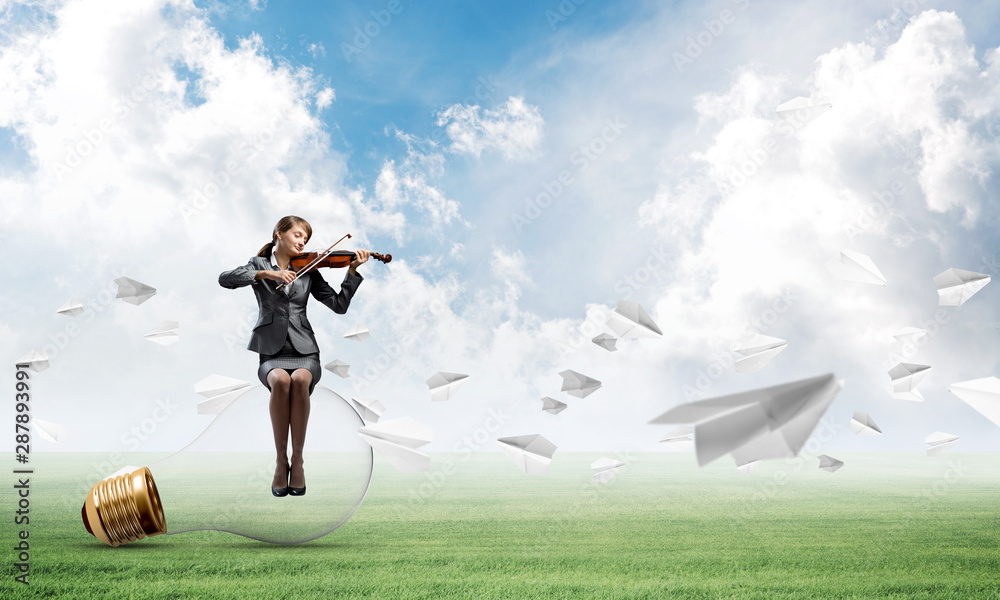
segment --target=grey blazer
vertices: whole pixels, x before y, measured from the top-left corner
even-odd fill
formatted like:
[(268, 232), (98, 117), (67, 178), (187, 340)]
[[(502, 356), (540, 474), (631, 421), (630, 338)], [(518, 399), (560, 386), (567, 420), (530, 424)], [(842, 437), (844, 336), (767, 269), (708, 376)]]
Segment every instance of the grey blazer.
[(335, 292), (316, 269), (297, 279), (292, 285), (276, 291), (279, 282), (271, 280), (254, 280), (258, 270), (280, 270), (266, 258), (254, 256), (244, 265), (220, 274), (219, 283), (223, 288), (234, 289), (250, 285), (253, 289), (259, 306), (259, 316), (247, 349), (265, 355), (275, 354), (284, 344), (289, 334), (293, 345), (302, 354), (318, 353), (319, 349), (311, 326), (306, 315), (306, 304), (309, 294), (338, 314), (346, 313), (351, 300), (363, 278), (360, 274), (351, 275), (349, 270), (342, 283), (340, 292)]

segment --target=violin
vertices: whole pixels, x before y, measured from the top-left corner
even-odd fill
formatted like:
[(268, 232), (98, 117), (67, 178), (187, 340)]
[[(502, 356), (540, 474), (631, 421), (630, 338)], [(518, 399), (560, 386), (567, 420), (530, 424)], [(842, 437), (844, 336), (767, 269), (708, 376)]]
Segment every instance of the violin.
[[(308, 252), (296, 255), (291, 258), (287, 269), (296, 272), (295, 280), (316, 268), (322, 267), (339, 268), (348, 267), (356, 257), (356, 252), (347, 250), (341, 250), (335, 251), (331, 249), (346, 238), (352, 238), (349, 233), (322, 252)], [(382, 254), (371, 252), (369, 256), (387, 264), (391, 261), (391, 254)], [(284, 287), (286, 283), (281, 283), (275, 288), (279, 290)]]
[[(347, 250), (333, 251), (320, 258), (323, 253), (317, 252), (307, 252), (292, 257), (287, 268), (293, 271), (297, 271), (308, 266), (319, 259), (313, 268), (327, 267), (334, 268), (344, 268), (349, 266), (352, 261), (356, 258), (355, 252)], [(391, 261), (391, 254), (382, 254), (371, 252), (369, 256), (386, 264)]]

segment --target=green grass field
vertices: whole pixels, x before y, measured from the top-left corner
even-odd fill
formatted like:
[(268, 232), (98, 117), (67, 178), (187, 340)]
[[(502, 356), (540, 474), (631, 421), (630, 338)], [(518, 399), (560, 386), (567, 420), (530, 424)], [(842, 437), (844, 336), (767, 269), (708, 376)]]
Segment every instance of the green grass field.
[[(591, 484), (589, 463), (602, 455), (556, 453), (549, 476), (525, 476), (503, 454), (434, 455), (431, 473), (402, 474), (378, 459), (368, 496), (354, 517), (338, 530), (313, 542), (289, 546), (272, 545), (221, 532), (200, 531), (149, 538), (115, 549), (103, 545), (86, 532), (79, 517), (90, 465), (101, 457), (66, 453), (32, 456), (30, 586), (14, 583), (15, 503), (4, 494), (1, 598), (395, 598), (1000, 598), (1000, 455), (953, 453), (934, 458), (913, 454), (836, 454), (847, 466), (833, 474), (817, 470), (815, 457), (765, 463), (749, 475), (738, 475), (726, 458), (699, 469), (690, 453), (635, 454), (621, 457), (630, 467), (609, 484)], [(148, 464), (153, 456), (128, 457), (130, 464)], [(441, 470), (449, 460), (455, 469), (448, 475)]]

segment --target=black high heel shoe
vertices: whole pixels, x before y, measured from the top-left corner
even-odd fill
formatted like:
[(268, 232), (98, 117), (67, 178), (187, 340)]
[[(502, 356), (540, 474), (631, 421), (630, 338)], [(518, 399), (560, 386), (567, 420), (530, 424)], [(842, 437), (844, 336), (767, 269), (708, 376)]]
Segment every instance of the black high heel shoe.
[[(278, 497), (283, 497), (289, 494), (291, 489), (287, 485), (283, 488), (271, 488), (273, 496)], [(290, 475), (290, 464), (288, 464), (286, 468), (286, 482), (287, 484), (287, 479)], [(303, 489), (303, 495), (304, 493), (304, 487)]]
[[(288, 494), (292, 496), (304, 496), (306, 492), (306, 486), (299, 488), (289, 486), (286, 488)], [(290, 478), (290, 465), (289, 467), (289, 480)]]

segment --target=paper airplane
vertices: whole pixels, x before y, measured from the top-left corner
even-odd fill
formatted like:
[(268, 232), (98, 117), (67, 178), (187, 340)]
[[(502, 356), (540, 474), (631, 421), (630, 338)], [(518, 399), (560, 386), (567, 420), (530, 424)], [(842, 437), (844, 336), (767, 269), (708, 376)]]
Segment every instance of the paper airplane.
[(348, 373), (350, 365), (338, 359), (330, 362), (323, 367), (342, 378), (349, 378), (349, 373)]
[(56, 311), (59, 314), (76, 317), (83, 313), (85, 310), (80, 300), (72, 298)]
[(845, 281), (886, 286), (886, 281), (884, 277), (869, 257), (863, 254), (847, 250), (842, 250), (840, 260), (830, 260), (825, 265), (828, 271), (838, 279)]
[(44, 351), (35, 349), (22, 356), (16, 361), (15, 365), (26, 365), (28, 369), (37, 372), (43, 371), (49, 367), (48, 355)]
[(821, 99), (811, 99), (803, 97), (797, 97), (776, 107), (776, 113), (783, 116), (789, 116), (799, 111), (808, 110), (811, 117), (814, 113), (817, 116), (828, 109), (833, 105), (829, 102)]
[(742, 464), (737, 464), (736, 468), (739, 474), (749, 474), (760, 464), (761, 460), (755, 460)]
[(617, 351), (616, 344), (617, 338), (606, 333), (602, 333), (592, 338), (592, 342), (605, 349), (612, 352)]
[(959, 436), (938, 431), (930, 435), (925, 438), (925, 443), (931, 446), (926, 452), (927, 456), (936, 456), (942, 454), (956, 444), (959, 439)]
[(937, 288), (940, 306), (960, 306), (989, 283), (992, 278), (988, 275), (954, 268), (950, 268), (933, 278)]
[(668, 446), (674, 449), (681, 450), (690, 449), (694, 444), (694, 440), (693, 436), (694, 430), (693, 426), (681, 425), (672, 430), (665, 436), (659, 440), (660, 443)]
[(469, 376), (465, 374), (443, 372), (439, 372), (425, 380), (431, 392), (431, 400), (435, 402), (450, 400), (463, 385), (467, 381)]
[(501, 438), (496, 439), (498, 445), (526, 474), (547, 475), (553, 453), (558, 448), (540, 434), (529, 435)]
[(567, 404), (549, 397), (543, 397), (541, 400), (543, 404), (542, 411), (555, 415), (567, 408)]
[(823, 375), (764, 388), (679, 405), (652, 420), (651, 423), (694, 423), (696, 454), (700, 467), (729, 452), (738, 465), (753, 461), (796, 456), (843, 385), (831, 372)]
[(878, 436), (882, 434), (880, 429), (867, 413), (856, 411), (848, 425), (850, 430), (857, 435)]
[(198, 414), (218, 414), (237, 397), (249, 389), (250, 384), (248, 382), (216, 374), (213, 374), (194, 384), (194, 392), (208, 399), (199, 402), (197, 408)]
[(654, 338), (662, 336), (662, 332), (642, 307), (638, 303), (622, 300), (618, 300), (616, 307), (607, 320), (606, 325), (620, 338)]
[(971, 407), (996, 425), (1000, 427), (1000, 379), (994, 376), (961, 382), (950, 385), (948, 389)]
[(735, 366), (736, 372), (748, 373), (757, 371), (767, 364), (779, 353), (788, 346), (786, 340), (755, 333), (740, 340), (735, 351), (742, 358), (737, 358)]
[(592, 482), (597, 483), (606, 483), (615, 477), (627, 464), (623, 462), (609, 458), (601, 458), (592, 463), (591, 467), (594, 472), (592, 478)]
[(824, 454), (818, 456), (819, 460), (819, 469), (824, 470), (831, 473), (836, 471), (844, 465), (844, 462)]
[(377, 422), (385, 410), (385, 406), (381, 402), (376, 399), (366, 398), (356, 398), (352, 397), (352, 401), (364, 421), (373, 423)]
[(905, 327), (892, 334), (896, 341), (903, 343), (915, 343), (927, 335), (927, 331), (923, 329), (912, 327)]
[(601, 382), (597, 380), (572, 370), (564, 370), (558, 374), (563, 377), (563, 383), (560, 391), (565, 391), (571, 395), (581, 398), (584, 398), (598, 389), (602, 386)]
[(410, 417), (402, 417), (360, 428), (358, 432), (362, 439), (398, 470), (406, 472), (429, 471), (431, 457), (415, 449), (433, 441), (433, 431)]
[(177, 331), (179, 327), (179, 323), (175, 321), (164, 321), (143, 336), (150, 341), (164, 346), (168, 346), (176, 343), (179, 339)]
[(116, 298), (120, 298), (125, 302), (138, 306), (156, 294), (156, 289), (152, 287), (127, 277), (121, 277), (114, 280), (118, 287)]
[(925, 376), (931, 367), (930, 366), (904, 363), (899, 363), (887, 372), (891, 378), (890, 391), (891, 395), (897, 399), (919, 402), (923, 402), (924, 398), (916, 387)]
[(357, 341), (362, 341), (366, 340), (370, 337), (370, 333), (366, 325), (358, 323), (342, 336), (346, 339), (349, 339)]
[(36, 432), (43, 438), (51, 442), (56, 442), (60, 436), (65, 436), (66, 432), (65, 428), (58, 424), (46, 421), (36, 418), (32, 418), (31, 420)]

